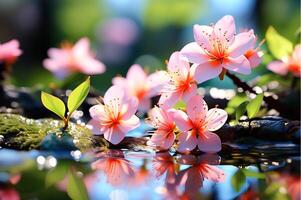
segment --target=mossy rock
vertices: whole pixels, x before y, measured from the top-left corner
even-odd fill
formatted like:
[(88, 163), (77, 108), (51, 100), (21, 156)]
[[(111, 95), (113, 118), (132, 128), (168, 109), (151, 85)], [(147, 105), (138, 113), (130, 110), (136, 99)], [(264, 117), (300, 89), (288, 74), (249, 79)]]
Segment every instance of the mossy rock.
[[(64, 126), (63, 122), (59, 120), (47, 119), (41, 119), (35, 120), (26, 118), (20, 115), (12, 114), (0, 114), (0, 143), (1, 147), (22, 150), (38, 149), (55, 150), (72, 150), (77, 148), (83, 151), (87, 150), (94, 147), (95, 142), (92, 133), (87, 127), (70, 122), (68, 129), (63, 131), (62, 128)], [(97, 146), (109, 146), (104, 140), (101, 141), (97, 141)]]

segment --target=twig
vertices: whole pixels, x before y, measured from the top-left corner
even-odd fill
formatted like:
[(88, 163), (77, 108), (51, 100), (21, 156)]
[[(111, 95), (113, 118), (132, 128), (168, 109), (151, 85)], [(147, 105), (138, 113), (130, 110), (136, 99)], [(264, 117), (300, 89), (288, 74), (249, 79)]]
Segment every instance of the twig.
[[(245, 82), (241, 80), (236, 76), (228, 72), (226, 74), (233, 82), (236, 86), (242, 88), (244, 92), (248, 91), (249, 92), (257, 95), (256, 91), (250, 86)], [(279, 102), (271, 96), (264, 96), (263, 99), (266, 103), (268, 107), (268, 108), (272, 108), (278, 110), (281, 106)]]

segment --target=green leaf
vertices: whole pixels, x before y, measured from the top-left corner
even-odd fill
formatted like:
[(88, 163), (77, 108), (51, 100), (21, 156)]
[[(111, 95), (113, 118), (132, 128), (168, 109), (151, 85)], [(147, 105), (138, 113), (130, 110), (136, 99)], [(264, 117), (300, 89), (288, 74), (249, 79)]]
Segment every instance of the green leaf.
[(89, 93), (90, 85), (90, 77), (88, 77), (85, 81), (75, 88), (70, 94), (68, 98), (67, 105), (69, 113), (70, 116), (80, 105), (81, 105), (88, 94)]
[(65, 112), (66, 110), (64, 102), (58, 98), (52, 95), (42, 91), (41, 94), (41, 100), (44, 106), (49, 110), (53, 112), (63, 119), (64, 119)]
[(89, 199), (87, 190), (81, 178), (77, 176), (77, 175), (73, 169), (70, 169), (68, 172), (68, 180), (67, 189), (67, 193), (70, 198), (74, 200), (87, 200)]
[(64, 179), (67, 174), (68, 170), (68, 166), (66, 165), (59, 165), (57, 166), (53, 169), (49, 171), (46, 175), (45, 181), (46, 187), (49, 187), (58, 182)]
[(237, 108), (235, 113), (236, 119), (236, 121), (238, 121), (242, 115), (246, 112), (246, 107), (248, 103), (248, 101), (244, 101), (246, 102), (242, 102)]
[(255, 117), (258, 112), (260, 109), (263, 99), (263, 94), (258, 94), (255, 98), (250, 101), (250, 102), (246, 107), (247, 113), (249, 118), (251, 118)]
[(275, 58), (280, 59), (291, 54), (293, 50), (293, 44), (287, 39), (278, 33), (273, 27), (269, 27), (266, 33), (266, 37), (268, 48)]
[(182, 100), (181, 100), (177, 102), (173, 108), (176, 109), (185, 109), (186, 107), (186, 103)]
[(240, 170), (237, 170), (233, 176), (231, 178), (231, 184), (233, 188), (236, 192), (239, 192), (245, 183), (246, 181), (246, 177), (242, 170), (238, 169)]
[(238, 93), (237, 95), (230, 99), (230, 100), (227, 105), (226, 109), (225, 109), (228, 114), (230, 115), (235, 114), (235, 111), (238, 106), (243, 102), (249, 99), (247, 98), (246, 94), (242, 93)]
[(248, 169), (245, 168), (243, 169), (242, 170), (246, 177), (251, 177), (259, 179), (263, 179), (265, 178), (265, 174), (263, 173), (258, 172)]

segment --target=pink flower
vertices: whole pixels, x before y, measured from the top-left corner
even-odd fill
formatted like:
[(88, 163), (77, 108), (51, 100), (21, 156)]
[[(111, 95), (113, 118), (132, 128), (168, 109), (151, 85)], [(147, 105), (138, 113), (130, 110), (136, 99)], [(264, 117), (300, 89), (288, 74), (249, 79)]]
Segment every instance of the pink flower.
[(63, 78), (69, 75), (74, 72), (78, 72), (90, 75), (99, 74), (103, 73), (105, 70), (105, 65), (99, 61), (95, 59), (95, 55), (90, 51), (90, 43), (88, 38), (82, 38), (73, 46), (69, 44), (63, 45), (61, 49), (55, 48), (50, 48), (48, 51), (48, 55), (50, 58), (45, 59), (43, 63), (44, 67), (53, 73), (59, 78)]
[[(244, 55), (248, 60), (250, 64), (251, 68), (255, 68), (256, 67), (261, 63), (263, 54), (260, 50), (259, 52), (259, 48), (263, 42), (263, 41), (260, 43), (258, 47), (254, 47), (256, 46), (257, 37), (255, 37), (252, 44), (251, 48), (246, 51)], [(247, 32), (253, 35), (254, 33), (253, 29), (252, 29)]]
[(166, 107), (172, 107), (177, 101), (178, 100), (182, 98), (186, 101), (194, 95), (196, 94), (197, 88), (196, 82), (193, 77), (193, 72), (189, 64), (186, 60), (184, 60), (180, 53), (181, 52), (174, 52), (171, 56), (169, 60), (167, 68), (168, 68), (168, 72), (169, 80), (165, 85), (165, 87), (163, 88), (161, 96), (159, 101), (159, 105)]
[(163, 72), (161, 71), (156, 72), (147, 76), (147, 75), (140, 65), (136, 64), (131, 66), (127, 73), (126, 78), (120, 77), (115, 77), (112, 81), (114, 85), (122, 86), (130, 96), (132, 96), (136, 97), (139, 101), (139, 105), (138, 109), (142, 111), (147, 111), (151, 106), (151, 97), (158, 95), (161, 90), (163, 86), (163, 84), (166, 80), (164, 78)]
[(111, 150), (108, 152), (103, 152), (96, 155), (99, 159), (95, 161), (91, 164), (92, 169), (101, 171), (107, 178), (107, 182), (115, 186), (120, 185), (124, 183), (126, 183), (133, 178), (134, 178), (134, 172), (133, 167), (131, 162), (126, 159), (125, 158), (123, 152), (119, 150)]
[(291, 56), (283, 58), (281, 61), (274, 61), (268, 64), (267, 68), (275, 73), (282, 75), (285, 75), (289, 73), (287, 72), (291, 72), (294, 76), (299, 77), (301, 76), (301, 44), (298, 44), (295, 48)]
[(10, 65), (14, 63), (16, 60), (16, 58), (22, 54), (22, 52), (19, 48), (19, 41), (17, 40), (11, 40), (11, 41), (1, 44), (0, 45), (0, 62), (4, 62), (6, 65)]
[(173, 144), (175, 139), (175, 135), (174, 130), (176, 128), (175, 123), (174, 123), (171, 109), (168, 110), (163, 108), (155, 107), (149, 112), (149, 121), (148, 121), (156, 130), (152, 136), (149, 142), (150, 145), (153, 145), (158, 147), (162, 149), (169, 149)]
[(183, 152), (189, 151), (193, 150), (197, 145), (200, 150), (206, 152), (217, 152), (221, 150), (221, 140), (217, 134), (210, 132), (217, 130), (223, 126), (227, 119), (227, 114), (224, 110), (215, 108), (208, 110), (207, 103), (198, 95), (193, 97), (188, 101), (186, 111), (187, 109), (187, 115), (184, 111), (178, 110), (174, 111), (174, 119), (178, 127), (182, 132), (179, 137), (179, 144), (178, 151)]
[(250, 32), (244, 32), (236, 35), (236, 30), (233, 16), (226, 15), (213, 26), (194, 25), (193, 29), (195, 42), (187, 44), (180, 52), (187, 58), (189, 62), (193, 63), (192, 68), (195, 80), (200, 83), (220, 75), (221, 80), (228, 69), (229, 70), (244, 74), (248, 74), (252, 71), (248, 59), (244, 55), (250, 48), (251, 50), (255, 38), (254, 34)]
[(116, 86), (111, 86), (107, 91), (104, 96), (104, 104), (99, 104), (94, 106), (90, 108), (90, 114), (92, 119), (89, 123), (93, 126), (93, 130), (95, 134), (104, 134), (104, 138), (109, 141), (113, 144), (117, 144), (121, 142), (125, 136), (127, 132), (128, 132), (138, 127), (140, 123), (138, 118), (135, 114), (137, 107), (138, 103), (136, 99), (131, 97), (126, 96), (124, 91), (122, 87)]

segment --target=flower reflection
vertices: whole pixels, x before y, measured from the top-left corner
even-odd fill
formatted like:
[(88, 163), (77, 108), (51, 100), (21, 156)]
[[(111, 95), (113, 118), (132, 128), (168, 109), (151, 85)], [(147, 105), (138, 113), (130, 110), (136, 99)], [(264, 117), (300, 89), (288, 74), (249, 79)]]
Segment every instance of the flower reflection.
[[(176, 163), (170, 154), (167, 152), (158, 154), (154, 159), (154, 168), (156, 172), (158, 177), (162, 176), (166, 172), (167, 172), (165, 184), (158, 192), (164, 196), (164, 199), (192, 199), (196, 198), (196, 193), (199, 193), (200, 188), (203, 186), (203, 181), (206, 179), (215, 182), (220, 182), (224, 180), (225, 176), (224, 171), (214, 166), (219, 164), (219, 156), (215, 155), (205, 155), (199, 156), (187, 155), (183, 155), (178, 158)], [(182, 165), (188, 165), (188, 168), (182, 169)]]
[(114, 186), (125, 184), (132, 178), (134, 177), (134, 170), (132, 165), (131, 162), (126, 159), (125, 158), (123, 152), (119, 150), (110, 150), (107, 152), (102, 152), (97, 154), (96, 156), (98, 159), (91, 164), (92, 169), (97, 170), (98, 170), (104, 173), (107, 179), (107, 182)]
[(135, 176), (132, 182), (131, 181), (131, 185), (136, 186), (134, 185), (138, 186), (144, 184), (148, 182), (151, 176), (149, 175), (151, 175), (149, 171), (146, 167), (146, 161), (144, 161), (143, 165), (135, 171)]
[(0, 187), (0, 199), (3, 200), (20, 200), (20, 198), (19, 194), (15, 189), (11, 188), (7, 188), (3, 187), (5, 188)]
[(166, 173), (165, 183), (173, 183), (175, 182), (176, 174), (177, 165), (174, 159), (170, 154), (169, 152), (165, 152), (161, 153), (157, 153), (153, 160), (153, 167), (155, 174), (157, 178), (161, 177)]

